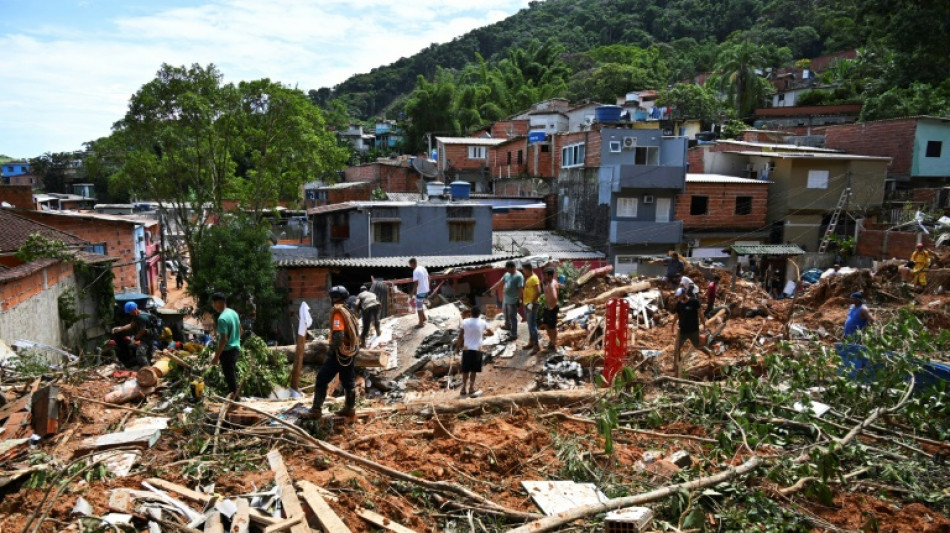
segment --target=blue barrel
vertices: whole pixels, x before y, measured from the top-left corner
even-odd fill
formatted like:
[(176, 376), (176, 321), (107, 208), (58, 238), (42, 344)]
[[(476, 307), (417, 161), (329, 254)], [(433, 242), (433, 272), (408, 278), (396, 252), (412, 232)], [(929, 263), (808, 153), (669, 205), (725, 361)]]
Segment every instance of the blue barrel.
[(595, 111), (595, 117), (598, 122), (607, 123), (614, 123), (620, 121), (622, 109), (620, 106), (612, 105), (603, 106), (597, 107)]
[(466, 199), (470, 198), (471, 190), (471, 185), (468, 181), (458, 180), (450, 183), (451, 197), (459, 199)]

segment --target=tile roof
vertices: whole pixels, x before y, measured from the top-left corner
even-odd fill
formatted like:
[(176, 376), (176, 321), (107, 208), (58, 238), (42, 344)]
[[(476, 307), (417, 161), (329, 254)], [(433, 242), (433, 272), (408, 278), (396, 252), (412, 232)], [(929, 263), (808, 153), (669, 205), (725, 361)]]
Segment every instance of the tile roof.
[(26, 218), (16, 214), (9, 209), (4, 208), (0, 210), (0, 228), (4, 228), (0, 232), (0, 252), (15, 252), (25, 243), (30, 235), (37, 233), (41, 234), (50, 239), (61, 241), (68, 246), (72, 247), (89, 245), (88, 242), (76, 236)]
[(796, 245), (763, 245), (733, 245), (725, 250), (732, 250), (738, 255), (802, 255), (806, 252)]
[[(277, 267), (291, 268), (298, 267), (340, 267), (363, 268), (408, 268), (409, 255), (402, 257), (347, 258), (290, 259), (274, 261)], [(514, 259), (520, 257), (521, 253), (510, 253), (497, 255), (467, 255), (445, 256), (416, 256), (419, 263), (428, 269), (437, 269), (460, 266), (485, 264), (500, 260)]]
[(0, 270), (0, 283), (8, 282), (23, 278), (32, 274), (59, 261), (52, 259), (40, 259), (31, 262), (2, 270)]
[(770, 183), (769, 181), (715, 174), (687, 173), (686, 178), (686, 183), (706, 183), (739, 184), (766, 184)]
[(436, 137), (436, 140), (444, 144), (453, 145), (470, 145), (493, 146), (503, 143), (507, 139), (503, 139), (480, 137)]
[(557, 260), (602, 259), (606, 256), (584, 244), (561, 235), (552, 231), (493, 231), (493, 248), (499, 253), (516, 253), (522, 256), (526, 255), (530, 256), (545, 255)]

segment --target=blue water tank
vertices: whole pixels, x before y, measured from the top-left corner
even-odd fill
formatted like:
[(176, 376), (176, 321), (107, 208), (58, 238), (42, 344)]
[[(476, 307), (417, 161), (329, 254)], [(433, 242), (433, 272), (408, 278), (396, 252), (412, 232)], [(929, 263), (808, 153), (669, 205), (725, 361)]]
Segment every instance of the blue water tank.
[(450, 184), (451, 194), (452, 197), (458, 199), (466, 199), (470, 198), (471, 190), (471, 185), (468, 181), (458, 180)]
[(595, 114), (596, 121), (604, 123), (614, 123), (620, 121), (622, 110), (620, 106), (612, 105), (605, 106), (596, 107)]

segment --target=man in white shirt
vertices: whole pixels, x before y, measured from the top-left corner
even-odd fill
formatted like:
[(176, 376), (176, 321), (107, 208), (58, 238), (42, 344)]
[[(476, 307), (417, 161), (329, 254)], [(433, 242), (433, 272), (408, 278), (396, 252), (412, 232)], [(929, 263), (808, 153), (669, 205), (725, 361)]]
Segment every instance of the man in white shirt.
[(483, 356), (481, 350), (484, 336), (493, 334), (486, 321), (481, 318), (481, 311), (477, 305), (471, 308), (471, 317), (462, 321), (458, 339), (458, 349), (462, 351), (461, 371), (462, 377), (462, 383), (461, 396), (477, 394), (474, 385), (476, 374), (481, 372)]
[(425, 308), (425, 301), (429, 294), (430, 289), (429, 282), (429, 276), (427, 270), (417, 262), (416, 258), (409, 259), (409, 265), (413, 270), (413, 293), (417, 301), (415, 301), (419, 322), (415, 327), (417, 330), (423, 328), (426, 321)]

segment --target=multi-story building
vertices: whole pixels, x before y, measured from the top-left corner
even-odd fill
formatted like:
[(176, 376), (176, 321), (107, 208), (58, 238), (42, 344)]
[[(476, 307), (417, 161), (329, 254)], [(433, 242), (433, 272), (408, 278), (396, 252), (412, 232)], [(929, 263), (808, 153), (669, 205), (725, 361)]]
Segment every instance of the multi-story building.
[(684, 240), (688, 248), (688, 255), (694, 257), (725, 257), (729, 255), (723, 249), (737, 242), (747, 244), (759, 244), (769, 237), (767, 218), (769, 181), (714, 174), (691, 174), (686, 175), (685, 191), (677, 196), (675, 219), (683, 222)]

